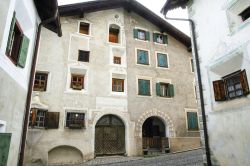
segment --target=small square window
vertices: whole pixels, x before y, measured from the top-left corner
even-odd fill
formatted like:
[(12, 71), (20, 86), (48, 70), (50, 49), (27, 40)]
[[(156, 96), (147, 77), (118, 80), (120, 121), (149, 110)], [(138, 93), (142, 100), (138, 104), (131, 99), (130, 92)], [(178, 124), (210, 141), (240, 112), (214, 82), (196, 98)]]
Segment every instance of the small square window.
[(85, 114), (83, 113), (71, 112), (67, 112), (66, 121), (66, 127), (68, 127), (74, 129), (80, 129), (84, 127), (85, 127)]
[(87, 51), (79, 50), (78, 55), (78, 61), (85, 62), (89, 62), (89, 53), (91, 52)]
[(159, 33), (153, 33), (153, 41), (160, 44), (167, 44), (168, 43), (168, 39), (167, 35), (166, 35)]
[(124, 92), (124, 79), (120, 79), (112, 78), (112, 91), (115, 92)]
[(145, 40), (146, 40), (146, 31), (142, 30), (138, 30), (138, 39)]
[(247, 20), (250, 16), (250, 6), (248, 7), (238, 15), (241, 16), (242, 20), (243, 21)]
[(150, 85), (150, 80), (140, 79), (138, 79), (138, 93), (139, 95), (150, 96), (151, 94), (150, 88), (151, 90)]
[(143, 50), (139, 50), (138, 48), (137, 53), (137, 64), (149, 65), (149, 60), (148, 51)]
[(198, 121), (197, 112), (187, 112), (187, 126), (189, 131), (198, 131), (199, 129)]
[(157, 53), (157, 55), (158, 67), (161, 67), (168, 68), (168, 58), (167, 54)]
[(29, 126), (32, 127), (36, 127), (38, 128), (45, 127), (45, 114), (47, 110), (33, 109), (30, 110), (29, 122)]
[(72, 74), (71, 83), (71, 88), (75, 90), (80, 90), (84, 89), (84, 75), (78, 75)]
[(89, 24), (84, 22), (80, 22), (79, 31), (79, 33), (89, 35)]
[(35, 75), (35, 77), (33, 89), (35, 91), (46, 91), (47, 84), (48, 74), (49, 73), (43, 73), (37, 72)]
[(156, 42), (162, 44), (163, 44), (163, 35), (159, 34), (157, 34), (157, 37)]
[(171, 98), (169, 97), (174, 97), (174, 85), (169, 83), (165, 83), (159, 82), (161, 83), (156, 83), (156, 92), (157, 96), (163, 97), (167, 97)]
[(121, 64), (121, 57), (114, 56), (113, 61), (114, 64)]

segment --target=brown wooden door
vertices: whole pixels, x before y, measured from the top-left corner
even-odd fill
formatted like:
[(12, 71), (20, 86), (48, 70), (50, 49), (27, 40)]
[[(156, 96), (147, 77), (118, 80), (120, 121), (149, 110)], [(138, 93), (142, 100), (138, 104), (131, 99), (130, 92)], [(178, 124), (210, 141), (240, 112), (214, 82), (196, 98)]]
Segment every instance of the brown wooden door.
[[(97, 124), (95, 128), (95, 154), (98, 155), (110, 155), (125, 154), (125, 128), (123, 124), (122, 124), (112, 123), (112, 118), (114, 117), (104, 117), (106, 118), (110, 118), (110, 122), (109, 122), (105, 124)], [(108, 121), (103, 121), (106, 122)]]

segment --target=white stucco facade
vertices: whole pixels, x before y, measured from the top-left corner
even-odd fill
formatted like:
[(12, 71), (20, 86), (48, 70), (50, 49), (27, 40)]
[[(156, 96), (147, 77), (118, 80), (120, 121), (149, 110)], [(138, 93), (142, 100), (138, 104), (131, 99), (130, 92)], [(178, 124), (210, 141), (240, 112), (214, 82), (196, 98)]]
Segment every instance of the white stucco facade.
[(205, 107), (207, 118), (209, 140), (212, 162), (213, 165), (223, 165), (227, 166), (240, 165), (249, 165), (250, 161), (248, 156), (250, 155), (249, 150), (250, 146), (249, 139), (250, 133), (248, 129), (250, 115), (249, 108), (250, 104), (249, 100), (250, 96), (249, 95), (225, 101), (215, 101), (213, 81), (222, 79), (226, 75), (233, 73), (239, 70), (246, 70), (247, 78), (249, 84), (250, 76), (250, 19), (242, 20), (240, 13), (250, 6), (250, 0), (233, 0), (207, 1), (202, 1), (194, 0), (190, 2), (188, 9), (189, 11), (189, 16), (195, 23), (195, 31), (197, 39), (201, 70)]

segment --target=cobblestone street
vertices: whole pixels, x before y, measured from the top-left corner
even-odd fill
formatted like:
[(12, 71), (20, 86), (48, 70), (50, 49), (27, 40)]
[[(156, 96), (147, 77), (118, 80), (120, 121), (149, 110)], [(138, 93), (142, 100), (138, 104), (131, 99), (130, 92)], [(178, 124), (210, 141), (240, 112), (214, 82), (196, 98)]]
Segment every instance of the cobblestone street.
[(124, 157), (120, 156), (104, 157), (98, 157), (95, 159), (85, 163), (82, 165), (78, 165), (81, 166), (93, 166), (97, 165), (108, 166), (202, 166), (203, 164), (202, 153), (202, 149), (197, 149), (199, 150), (196, 150), (180, 153), (171, 154), (158, 156), (156, 157), (150, 157), (146, 158), (142, 157)]

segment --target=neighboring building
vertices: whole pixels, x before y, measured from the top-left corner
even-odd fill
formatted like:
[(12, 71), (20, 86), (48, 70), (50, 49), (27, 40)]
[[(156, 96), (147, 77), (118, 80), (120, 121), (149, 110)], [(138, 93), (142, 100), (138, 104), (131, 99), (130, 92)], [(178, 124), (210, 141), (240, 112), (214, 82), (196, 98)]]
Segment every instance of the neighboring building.
[(69, 5), (59, 7), (63, 34), (63, 38), (58, 38), (48, 30), (43, 29), (40, 45), (30, 118), (30, 128), (28, 132), (26, 155), (26, 165), (32, 165), (79, 163), (91, 159), (96, 155), (124, 154), (130, 156), (140, 155), (155, 150), (162, 152), (176, 152), (200, 147), (199, 127), (197, 117), (197, 106), (194, 87), (194, 75), (192, 71), (191, 54), (188, 49), (191, 44), (190, 38), (166, 22), (161, 18), (137, 2), (133, 1), (119, 0), (114, 1), (102, 0)]
[[(33, 1), (13, 0), (9, 0), (5, 1), (1, 1), (0, 11), (0, 166), (13, 166), (18, 165), (18, 161), (20, 150), (21, 138), (22, 140), (23, 121), (25, 113), (28, 88), (34, 48), (36, 42), (37, 32), (37, 27), (39, 22), (36, 8)], [(38, 10), (38, 14), (41, 14)]]
[(181, 6), (188, 6), (189, 16), (196, 23), (195, 31), (197, 38), (202, 80), (206, 114), (207, 118), (209, 141), (212, 165), (225, 165), (229, 166), (242, 165), (249, 165), (250, 161), (249, 157), (250, 153), (250, 144), (249, 142), (250, 130), (248, 129), (250, 116), (249, 108), (250, 104), (249, 88), (250, 72), (250, 0), (236, 0), (204, 1), (193, 0), (187, 5), (188, 0), (173, 1), (169, 0), (165, 6), (165, 11)]

